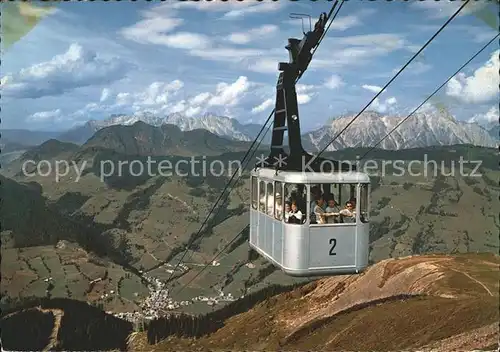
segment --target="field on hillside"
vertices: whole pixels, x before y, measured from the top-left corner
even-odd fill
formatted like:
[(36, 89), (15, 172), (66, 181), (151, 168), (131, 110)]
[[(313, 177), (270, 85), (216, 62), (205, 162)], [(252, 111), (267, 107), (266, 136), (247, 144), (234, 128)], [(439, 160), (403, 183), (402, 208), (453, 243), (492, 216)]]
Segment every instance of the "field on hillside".
[[(47, 202), (65, 216), (72, 219), (83, 215), (104, 230), (102, 236), (110, 239), (117, 249), (134, 269), (163, 281), (170, 277), (170, 269), (178, 263), (186, 244), (193, 239), (228, 179), (220, 177), (154, 177), (132, 182), (118, 181), (102, 182), (93, 167), (89, 166), (77, 183), (74, 171), (57, 182), (51, 178), (38, 176), (31, 178), (10, 175), (18, 182), (37, 182)], [(480, 170), (482, 177), (461, 176), (434, 176), (432, 169), (427, 176), (395, 176), (389, 167), (385, 173), (372, 176), (370, 259), (374, 263), (386, 258), (428, 253), (497, 252), (499, 247), (498, 232), (500, 228), (497, 215), (500, 209), (500, 203), (496, 195), (500, 190), (496, 181), (500, 173), (489, 168), (493, 151), (483, 148), (469, 148), (485, 161)], [(179, 295), (177, 291), (184, 285), (222, 248), (248, 224), (249, 178), (244, 176), (234, 189), (216, 217), (209, 221), (210, 231), (202, 231), (203, 238), (195, 244), (184, 259), (190, 270), (184, 276), (179, 269), (175, 274), (180, 276), (173, 284), (173, 297), (181, 301), (201, 295), (218, 296), (220, 289), (237, 297), (272, 283), (287, 284), (304, 281), (286, 276), (260, 258), (250, 258), (246, 234), (217, 259), (220, 265), (209, 267)], [(106, 309), (123, 310), (148, 293), (138, 274), (107, 258), (101, 258), (107, 265), (111, 281), (94, 295), (85, 294), (88, 280), (75, 265), (54, 269), (60, 277), (69, 278), (68, 289), (60, 284), (51, 290), (51, 294), (65, 295), (85, 300), (111, 290), (119, 292), (122, 299), (113, 299), (106, 303)], [(43, 279), (45, 274), (42, 259), (55, 262), (60, 254), (54, 244), (24, 249), (11, 248), (3, 241), (2, 252), (17, 262), (14, 266), (1, 268), (12, 284), (7, 291), (14, 297), (27, 294), (46, 295), (47, 286)], [(442, 147), (438, 150), (422, 151), (441, 155), (449, 164), (450, 158), (458, 158), (457, 152), (450, 152), (450, 148)], [(418, 151), (389, 152), (387, 157), (404, 159), (415, 156)], [(213, 308), (201, 304), (182, 308), (191, 312), (204, 312)], [(80, 159), (92, 161), (92, 154), (79, 153)], [(240, 156), (236, 153), (225, 157), (237, 160)], [(8, 239), (8, 233), (4, 232), (2, 238)], [(444, 168), (444, 175), (451, 170)]]
[(498, 328), (499, 313), (498, 309), (499, 275), (500, 257), (492, 254), (467, 254), (450, 256), (437, 255), (417, 256), (386, 260), (376, 264), (360, 275), (328, 278), (312, 283), (293, 292), (281, 294), (258, 304), (247, 312), (229, 318), (217, 332), (197, 339), (170, 337), (152, 346), (145, 341), (145, 333), (138, 333), (133, 336), (129, 345), (131, 350), (169, 351), (186, 350), (199, 351), (215, 349), (234, 350), (296, 350), (300, 351), (365, 350), (419, 350), (439, 347), (439, 351), (487, 349), (497, 349), (500, 335)]

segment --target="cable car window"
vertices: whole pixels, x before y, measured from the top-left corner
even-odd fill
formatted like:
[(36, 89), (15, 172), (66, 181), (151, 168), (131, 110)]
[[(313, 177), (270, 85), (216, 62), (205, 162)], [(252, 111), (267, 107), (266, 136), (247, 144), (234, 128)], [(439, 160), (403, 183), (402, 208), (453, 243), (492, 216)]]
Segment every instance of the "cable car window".
[(361, 184), (360, 187), (360, 198), (359, 202), (360, 214), (360, 220), (365, 223), (369, 221), (369, 184)]
[(265, 201), (266, 197), (266, 193), (265, 183), (264, 181), (260, 181), (259, 184), (259, 211), (265, 213), (266, 204)]
[(337, 184), (326, 183), (322, 184), (310, 185), (310, 216), (311, 224), (318, 224), (339, 223), (339, 213), (340, 209), (339, 205), (338, 186)]
[(274, 196), (275, 201), (275, 205), (274, 210), (275, 208), (275, 214), (274, 214), (276, 219), (281, 221), (283, 218), (283, 210), (282, 189), (282, 183), (277, 181), (275, 183), (275, 198)]
[(252, 207), (253, 209), (257, 209), (258, 191), (258, 187), (257, 178), (254, 176), (252, 176), (251, 180), (252, 192), (251, 196), (252, 200)]
[(285, 210), (284, 218), (286, 223), (301, 224), (306, 222), (307, 206), (306, 189), (305, 185), (301, 184), (285, 184), (284, 188)]
[(347, 223), (356, 223), (356, 192), (357, 184), (341, 184), (319, 184), (310, 186), (310, 197), (311, 201), (310, 208), (310, 223), (320, 225), (324, 224)]
[(272, 183), (268, 183), (267, 185), (267, 189), (266, 208), (266, 213), (271, 216), (274, 216), (274, 198), (273, 185)]
[(340, 223), (356, 223), (356, 190), (357, 184), (340, 184), (340, 208), (341, 206), (340, 215)]

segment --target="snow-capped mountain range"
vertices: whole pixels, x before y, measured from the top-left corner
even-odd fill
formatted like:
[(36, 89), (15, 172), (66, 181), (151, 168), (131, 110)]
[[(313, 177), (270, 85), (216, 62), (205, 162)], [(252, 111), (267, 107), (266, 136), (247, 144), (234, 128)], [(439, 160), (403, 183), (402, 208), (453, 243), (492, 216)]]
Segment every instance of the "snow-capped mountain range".
[(90, 138), (97, 130), (114, 125), (131, 125), (139, 121), (155, 126), (160, 126), (166, 124), (170, 124), (178, 126), (183, 131), (189, 131), (197, 129), (204, 129), (219, 136), (242, 141), (252, 141), (258, 133), (262, 126), (257, 124), (242, 124), (235, 119), (227, 117), (208, 114), (198, 117), (188, 117), (179, 113), (170, 114), (164, 117), (160, 117), (147, 113), (133, 115), (113, 115), (108, 119), (99, 121), (95, 120), (88, 121), (85, 125), (77, 127), (65, 133), (61, 138), (67, 141), (72, 141), (81, 144)]
[[(491, 136), (490, 132), (476, 123), (471, 123), (458, 121), (445, 113), (416, 113), (404, 122), (379, 144), (378, 148), (395, 150), (439, 145), (470, 144), (479, 146), (496, 147), (498, 137)], [(381, 115), (375, 112), (364, 112), (326, 149), (331, 151), (351, 147), (370, 147), (374, 145), (391, 132), (393, 128), (401, 122), (405, 117)], [(303, 134), (303, 145), (308, 150), (322, 150), (356, 115), (348, 115), (332, 120), (329, 125), (315, 131)]]
[[(476, 123), (458, 121), (446, 113), (427, 112), (417, 113), (407, 120), (378, 146), (384, 149), (404, 149), (436, 145), (471, 144), (481, 146), (496, 147), (498, 138), (492, 132)], [(82, 144), (91, 137), (96, 131), (109, 126), (118, 125), (131, 125), (138, 121), (142, 121), (153, 126), (160, 126), (166, 124), (176, 125), (183, 131), (188, 131), (196, 129), (205, 129), (219, 136), (242, 141), (252, 141), (256, 137), (262, 126), (257, 124), (243, 124), (232, 118), (210, 114), (206, 114), (200, 117), (188, 117), (178, 113), (161, 117), (150, 114), (130, 115), (113, 115), (109, 119), (100, 121), (92, 120), (61, 135), (58, 139), (65, 141)], [(365, 112), (331, 145), (327, 150), (336, 150), (351, 147), (367, 147), (372, 146), (388, 134), (404, 117), (383, 115), (375, 112)], [(313, 152), (320, 150), (329, 142), (350, 122), (355, 115), (344, 115), (337, 118), (328, 120), (327, 124), (320, 129), (303, 134), (303, 144), (306, 150)], [(268, 132), (263, 144), (270, 144), (271, 132)]]

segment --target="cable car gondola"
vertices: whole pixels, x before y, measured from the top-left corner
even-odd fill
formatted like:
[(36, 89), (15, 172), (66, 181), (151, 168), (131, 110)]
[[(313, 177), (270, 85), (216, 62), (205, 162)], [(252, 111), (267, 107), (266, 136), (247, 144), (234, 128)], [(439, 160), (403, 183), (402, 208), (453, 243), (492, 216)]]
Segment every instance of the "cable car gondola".
[[(289, 63), (279, 63), (278, 68), (280, 72), (276, 88), (276, 98), (270, 155), (256, 165), (251, 175), (250, 237), (249, 246), (288, 275), (295, 276), (333, 275), (358, 273), (368, 266), (369, 246), (369, 207), (370, 179), (367, 174), (356, 171), (352, 164), (313, 156), (302, 149), (296, 88), (296, 82), (305, 71), (312, 58), (311, 50), (317, 47), (323, 34), (328, 17), (323, 13), (315, 25), (314, 30), (305, 34), (302, 40), (290, 38), (286, 47), (289, 52)], [(340, 211), (331, 211), (325, 215), (324, 211), (315, 212), (316, 205), (324, 209), (324, 205), (320, 198), (326, 201), (333, 198), (340, 209), (349, 203), (353, 207)], [(288, 133), (288, 154), (284, 149), (284, 131)]]

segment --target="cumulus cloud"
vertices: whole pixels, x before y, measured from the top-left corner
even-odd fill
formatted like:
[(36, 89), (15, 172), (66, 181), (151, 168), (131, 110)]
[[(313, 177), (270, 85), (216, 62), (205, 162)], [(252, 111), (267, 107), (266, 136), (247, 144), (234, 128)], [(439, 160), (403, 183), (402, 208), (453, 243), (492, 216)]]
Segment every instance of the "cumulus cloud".
[(329, 89), (336, 89), (341, 87), (346, 84), (345, 83), (340, 76), (334, 74), (334, 75), (331, 76), (325, 81), (324, 86)]
[(241, 75), (233, 84), (221, 83), (217, 84), (216, 92), (209, 99), (207, 103), (210, 106), (233, 106), (237, 104), (245, 93), (247, 92), (251, 85), (247, 77)]
[(368, 85), (364, 84), (363, 86), (362, 84), (362, 88), (370, 91), (375, 93), (379, 93), (382, 89), (383, 88), (375, 85)]
[[(204, 34), (182, 31), (184, 32), (173, 32), (184, 24), (184, 20), (178, 12), (183, 9), (216, 12), (225, 12), (224, 18), (231, 19), (235, 19), (253, 13), (267, 12), (279, 9), (283, 5), (277, 2), (261, 2), (253, 3), (249, 1), (229, 1), (221, 2), (215, 1), (211, 2), (207, 1), (203, 1), (197, 2), (191, 1), (180, 2), (161, 4), (142, 12), (143, 19), (132, 25), (121, 29), (119, 33), (125, 38), (139, 43), (161, 45), (173, 48), (190, 50), (190, 53), (196, 56), (204, 49), (214, 48), (213, 39)], [(244, 33), (234, 33), (227, 39), (236, 44), (245, 44), (251, 41), (255, 37), (271, 33), (277, 30), (277, 27), (273, 25), (265, 25)]]
[(477, 123), (481, 125), (485, 125), (488, 126), (494, 123), (498, 123), (500, 111), (498, 106), (493, 106), (485, 113), (475, 114), (473, 117), (468, 120), (468, 122), (473, 123)]
[(110, 90), (108, 88), (104, 88), (101, 93), (100, 102), (103, 102), (107, 100), (110, 94)]
[(261, 37), (267, 35), (274, 33), (279, 29), (276, 25), (262, 25), (262, 26), (248, 30), (249, 31), (232, 33), (228, 38), (229, 41), (235, 44), (246, 44), (252, 41), (257, 40), (261, 40)]
[(245, 2), (241, 1), (238, 3), (245, 3), (245, 6), (240, 8), (229, 11), (224, 14), (223, 18), (228, 19), (238, 19), (245, 16), (250, 14), (267, 13), (272, 11), (276, 11), (280, 9), (285, 5), (283, 1), (273, 1), (269, 0), (265, 1), (253, 3), (248, 1)]
[[(410, 44), (400, 34), (386, 33), (381, 33), (377, 34), (348, 36), (326, 36), (321, 45), (324, 49), (318, 50), (309, 66), (309, 70), (328, 70), (366, 64), (371, 62), (379, 57), (384, 56), (398, 50), (407, 48)], [(262, 50), (251, 53), (244, 53), (240, 57), (247, 57), (248, 69), (255, 72), (273, 74), (277, 73), (278, 62), (285, 61), (286, 53), (280, 49), (273, 48), (266, 51)], [(330, 55), (333, 51), (336, 55)]]
[(47, 111), (37, 112), (33, 114), (28, 117), (28, 121), (37, 122), (44, 122), (58, 120), (62, 117), (61, 114), (61, 110), (59, 109), (54, 109), (56, 110)]
[(144, 108), (157, 106), (166, 104), (169, 102), (169, 98), (175, 95), (184, 85), (183, 81), (177, 80), (170, 82), (153, 82), (143, 91), (130, 93), (124, 92), (118, 93), (116, 97), (115, 103), (120, 106), (132, 106), (136, 110), (140, 110)]
[[(389, 54), (395, 51), (407, 48), (410, 44), (402, 34), (386, 33), (379, 33), (375, 34), (346, 36), (327, 36), (321, 44), (325, 50), (319, 50), (310, 64), (310, 68), (315, 69), (336, 69), (346, 67), (366, 64), (372, 62), (378, 58)], [(332, 51), (336, 55), (331, 55)]]
[(398, 100), (394, 97), (390, 97), (382, 101), (378, 98), (375, 99), (369, 107), (369, 109), (380, 113), (391, 113), (395, 112), (397, 101)]
[(279, 1), (265, 0), (257, 2), (247, 1), (230, 0), (228, 1), (178, 1), (173, 4), (165, 4), (168, 8), (177, 10), (184, 9), (212, 12), (224, 12), (223, 19), (240, 19), (246, 15), (262, 13), (267, 13), (272, 11), (276, 11), (287, 5), (285, 1)]
[[(313, 85), (298, 84), (296, 85), (297, 101), (298, 105), (304, 105), (310, 102), (317, 93), (318, 87)], [(260, 104), (252, 108), (251, 112), (254, 114), (260, 113), (272, 107), (275, 103), (274, 99), (269, 98)]]
[(500, 79), (498, 73), (500, 69), (500, 65), (499, 58), (500, 50), (496, 50), (485, 64), (473, 72), (472, 76), (468, 76), (464, 73), (460, 73), (451, 79), (446, 86), (446, 94), (457, 99), (462, 102), (467, 103), (483, 103), (498, 99)]
[(297, 99), (297, 103), (300, 105), (304, 105), (310, 102), (312, 99), (317, 93), (316, 91), (317, 87), (313, 85), (296, 84)]
[(255, 114), (263, 112), (269, 109), (273, 106), (274, 106), (275, 101), (272, 99), (267, 99), (259, 105), (251, 109), (252, 114)]
[(260, 58), (250, 63), (249, 64), (248, 69), (251, 71), (261, 73), (267, 73), (276, 74), (278, 71), (278, 60), (273, 59), (269, 58)]
[(184, 84), (181, 80), (176, 80), (169, 82), (155, 82), (143, 89), (131, 92), (120, 92), (112, 97), (110, 92), (107, 100), (102, 102), (88, 104), (83, 108), (73, 114), (80, 118), (84, 118), (90, 113), (110, 114), (114, 113), (123, 112), (139, 113), (148, 112), (159, 115), (163, 115), (171, 113), (182, 113), (188, 116), (195, 116), (210, 111), (215, 108), (219, 108), (225, 111), (238, 106), (256, 84), (249, 81), (247, 77), (241, 76), (232, 83), (220, 83), (216, 85), (214, 91), (202, 92), (190, 97), (186, 96), (184, 89)]
[(182, 49), (202, 49), (210, 46), (211, 42), (209, 37), (202, 34), (187, 32), (179, 32), (168, 34), (183, 23), (183, 19), (177, 18), (165, 17), (160, 12), (154, 17), (144, 19), (129, 27), (123, 28), (119, 33), (125, 38), (143, 44), (149, 44), (162, 45), (173, 48)]
[(2, 92), (4, 96), (15, 98), (30, 98), (34, 99), (46, 96), (57, 96), (68, 92), (78, 88), (96, 85), (107, 84), (121, 79), (125, 77), (126, 73), (131, 66), (117, 58), (106, 60), (99, 58), (95, 52), (86, 50), (78, 44), (74, 42), (64, 54), (55, 56), (51, 60), (37, 64), (21, 70), (17, 73), (13, 74), (9, 74), (2, 78)]
[[(438, 19), (442, 18), (451, 17), (458, 9), (464, 2), (446, 1), (416, 1), (411, 5), (415, 8), (423, 10), (427, 12), (431, 18)], [(462, 10), (457, 16), (464, 16), (473, 14), (485, 9), (488, 5), (488, 1), (470, 1)]]

